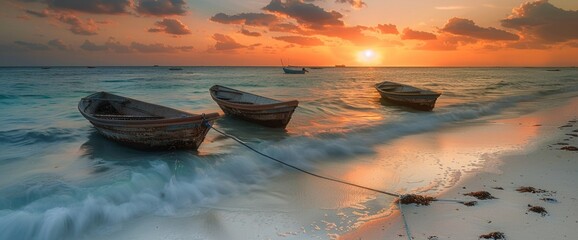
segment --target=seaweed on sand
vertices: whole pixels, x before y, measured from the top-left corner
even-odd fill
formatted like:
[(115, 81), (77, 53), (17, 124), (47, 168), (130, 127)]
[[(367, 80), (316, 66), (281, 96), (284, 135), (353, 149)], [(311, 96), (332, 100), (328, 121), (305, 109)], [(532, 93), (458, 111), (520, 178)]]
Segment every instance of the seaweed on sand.
[(529, 211), (541, 214), (542, 217), (546, 216), (548, 213), (545, 209), (545, 208), (540, 206), (536, 206), (528, 205), (529, 209), (527, 210)]
[(480, 234), (479, 239), (492, 239), (497, 240), (502, 239), (506, 239), (505, 234), (501, 232), (492, 232), (492, 233), (481, 235)]
[(515, 190), (521, 193), (528, 193), (526, 192), (533, 193), (545, 193), (548, 191), (541, 189), (537, 189), (533, 187), (519, 187), (519, 188)]
[(496, 198), (492, 196), (489, 192), (485, 191), (480, 191), (476, 192), (472, 192), (464, 194), (463, 195), (467, 196), (471, 196), (476, 198), (480, 200), (495, 199), (497, 199)]
[(437, 199), (433, 197), (427, 196), (418, 195), (414, 194), (407, 194), (409, 195), (404, 195), (399, 198), (398, 202), (405, 205), (409, 204), (424, 205), (429, 205), (431, 201), (436, 201)]

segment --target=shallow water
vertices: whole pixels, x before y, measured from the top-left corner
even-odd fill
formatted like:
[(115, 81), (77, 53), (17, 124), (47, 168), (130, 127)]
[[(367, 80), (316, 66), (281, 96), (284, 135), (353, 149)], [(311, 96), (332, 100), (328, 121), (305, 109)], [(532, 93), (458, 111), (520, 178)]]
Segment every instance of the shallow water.
[[(563, 68), (559, 71), (549, 71), (545, 68), (335, 68), (313, 69), (306, 75), (285, 75), (280, 68), (236, 67), (186, 67), (181, 71), (171, 71), (163, 67), (101, 67), (90, 69), (77, 67), (63, 68), (0, 68), (0, 176), (0, 239), (72, 239), (116, 236), (120, 239), (137, 235), (138, 222), (144, 226), (157, 222), (186, 221), (188, 225), (173, 230), (185, 234), (195, 229), (194, 239), (272, 239), (332, 238), (349, 230), (368, 220), (380, 217), (387, 213), (393, 199), (370, 192), (321, 180), (295, 172), (258, 156), (212, 130), (198, 151), (144, 152), (127, 148), (103, 139), (79, 113), (76, 107), (79, 99), (96, 91), (106, 91), (195, 113), (220, 111), (208, 94), (210, 86), (218, 84), (279, 99), (296, 99), (301, 102), (286, 131), (265, 128), (227, 117), (218, 120), (215, 127), (239, 138), (265, 153), (314, 172), (393, 192), (416, 192), (434, 194), (454, 184), (461, 174), (474, 168), (495, 152), (519, 146), (520, 141), (485, 136), (481, 142), (443, 136), (462, 127), (521, 115), (558, 104), (578, 95), (578, 68)], [(382, 80), (398, 81), (443, 92), (433, 112), (420, 112), (381, 101), (373, 85)], [(267, 227), (265, 223), (252, 226), (249, 222), (267, 218), (274, 219), (278, 226)], [(219, 235), (223, 230), (249, 229), (238, 235)], [(483, 136), (485, 131), (468, 128), (472, 136)], [(160, 236), (169, 239), (179, 239), (179, 234)], [(439, 133), (418, 138), (423, 133)]]

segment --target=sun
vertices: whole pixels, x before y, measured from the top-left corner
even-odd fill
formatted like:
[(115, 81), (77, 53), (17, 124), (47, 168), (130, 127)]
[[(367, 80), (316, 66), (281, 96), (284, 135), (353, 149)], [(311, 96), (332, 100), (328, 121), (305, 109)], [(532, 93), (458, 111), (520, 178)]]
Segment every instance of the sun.
[(364, 65), (375, 65), (379, 64), (381, 59), (378, 53), (375, 51), (371, 49), (367, 49), (357, 52), (357, 62)]

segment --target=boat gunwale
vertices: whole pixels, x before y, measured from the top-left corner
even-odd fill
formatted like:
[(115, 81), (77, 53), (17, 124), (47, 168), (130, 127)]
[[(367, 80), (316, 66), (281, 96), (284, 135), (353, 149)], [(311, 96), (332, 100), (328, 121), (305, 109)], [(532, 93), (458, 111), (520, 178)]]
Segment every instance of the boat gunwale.
[[(279, 109), (284, 107), (291, 108), (291, 111), (298, 106), (298, 100), (282, 101), (275, 99), (266, 97), (259, 95), (246, 92), (234, 89), (220, 85), (215, 85), (210, 88), (210, 92), (211, 96), (219, 105), (222, 104), (228, 107), (244, 110), (251, 110), (255, 111), (275, 109)], [(221, 91), (217, 88), (223, 88), (231, 91), (229, 92), (251, 95), (263, 98), (274, 101), (277, 103), (265, 104), (247, 104), (235, 103), (227, 100), (221, 99), (216, 96), (216, 92)]]
[[(217, 112), (198, 114), (194, 114), (173, 108), (151, 103), (146, 102), (106, 92), (97, 92), (81, 99), (78, 104), (78, 110), (85, 118), (91, 122), (109, 126), (140, 127), (157, 127), (168, 126), (186, 123), (194, 123), (201, 122), (204, 120), (213, 121), (219, 118), (221, 116)], [(110, 119), (95, 117), (93, 113), (89, 113), (82, 109), (81, 106), (83, 101), (92, 100), (91, 98), (101, 94), (107, 94), (112, 96), (121, 98), (124, 100), (133, 101), (137, 103), (155, 106), (163, 108), (187, 115), (186, 117), (164, 117), (161, 119), (133, 120), (121, 119)], [(110, 101), (115, 99), (100, 99), (94, 101)], [(120, 114), (119, 117), (128, 116)]]
[[(404, 96), (432, 96), (439, 97), (442, 93), (438, 92), (425, 88), (420, 88), (405, 84), (392, 82), (388, 81), (384, 81), (384, 82), (377, 83), (374, 85), (377, 91), (381, 93), (393, 95)], [(417, 92), (404, 92), (388, 91), (381, 89), (382, 84), (383, 85), (388, 85), (383, 83), (391, 83), (390, 85), (395, 88), (396, 87), (407, 87), (411, 88), (416, 89)]]

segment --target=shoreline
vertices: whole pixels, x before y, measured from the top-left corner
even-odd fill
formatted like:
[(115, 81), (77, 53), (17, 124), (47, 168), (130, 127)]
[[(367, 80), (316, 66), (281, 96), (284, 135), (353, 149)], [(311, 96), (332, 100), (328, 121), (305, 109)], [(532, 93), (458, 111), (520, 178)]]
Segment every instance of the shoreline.
[[(477, 201), (477, 205), (469, 207), (461, 204), (441, 201), (433, 202), (428, 206), (403, 205), (403, 210), (413, 239), (439, 240), (444, 239), (483, 239), (493, 233), (503, 233), (506, 239), (571, 239), (578, 234), (578, 194), (575, 190), (576, 176), (578, 176), (578, 152), (571, 147), (578, 147), (578, 116), (576, 112), (578, 108), (578, 98), (572, 98), (568, 102), (552, 108), (516, 118), (505, 120), (513, 124), (520, 119), (529, 118), (535, 121), (534, 127), (540, 132), (530, 140), (530, 147), (501, 154), (488, 158), (480, 168), (472, 171), (463, 178), (457, 181), (455, 185), (434, 197), (441, 199), (451, 199), (467, 201)], [(373, 220), (342, 236), (338, 239), (408, 239), (400, 213), (396, 206), (393, 214), (385, 218)], [(479, 191), (488, 191), (495, 199), (482, 200), (463, 195)], [(518, 191), (523, 187), (534, 187), (535, 193)], [(541, 207), (547, 212), (537, 213), (529, 210), (533, 207)]]

